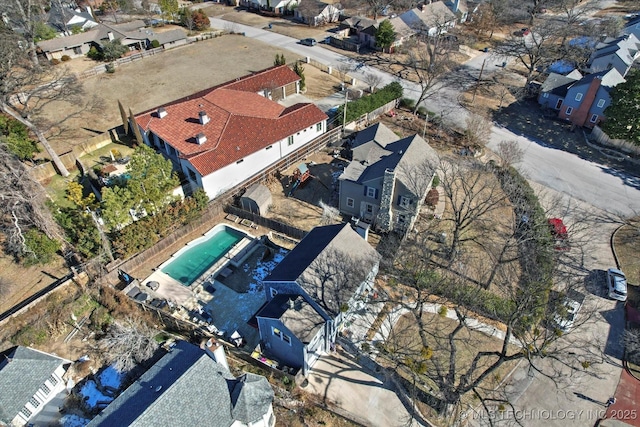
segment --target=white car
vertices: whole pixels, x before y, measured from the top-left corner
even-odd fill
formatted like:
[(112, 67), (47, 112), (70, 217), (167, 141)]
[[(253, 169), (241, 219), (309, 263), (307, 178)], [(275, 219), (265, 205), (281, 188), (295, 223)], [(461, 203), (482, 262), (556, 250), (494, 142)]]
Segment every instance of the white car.
[(608, 294), (609, 298), (615, 299), (621, 301), (626, 301), (627, 297), (627, 282), (625, 274), (621, 271), (617, 269), (611, 268), (607, 271), (607, 278)]
[(581, 306), (581, 303), (570, 298), (566, 298), (563, 302), (562, 308), (558, 310), (554, 317), (555, 324), (561, 331), (566, 332), (572, 327), (578, 312)]

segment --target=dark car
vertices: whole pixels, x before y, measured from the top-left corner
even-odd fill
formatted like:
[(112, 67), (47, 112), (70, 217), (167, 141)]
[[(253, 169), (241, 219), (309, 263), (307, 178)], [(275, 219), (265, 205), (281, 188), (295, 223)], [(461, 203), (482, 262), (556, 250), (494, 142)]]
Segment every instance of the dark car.
[(300, 39), (300, 44), (308, 46), (314, 46), (318, 43), (317, 42), (315, 39), (311, 38)]

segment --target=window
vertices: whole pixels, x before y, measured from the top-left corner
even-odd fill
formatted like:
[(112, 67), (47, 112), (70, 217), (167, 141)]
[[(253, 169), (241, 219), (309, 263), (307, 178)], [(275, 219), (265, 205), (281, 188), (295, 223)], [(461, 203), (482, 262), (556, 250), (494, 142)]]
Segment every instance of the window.
[(354, 199), (352, 198), (347, 198), (346, 201), (347, 207), (353, 208), (354, 206)]
[(406, 221), (406, 216), (404, 215), (399, 215), (398, 218), (398, 223), (400, 224), (404, 224)]
[(409, 208), (412, 202), (410, 198), (405, 196), (400, 196), (399, 205), (400, 207), (405, 208)]
[(245, 159), (241, 159), (237, 161), (236, 164), (241, 164), (244, 160)]
[(40, 405), (40, 401), (34, 397), (32, 397), (29, 401), (30, 404), (35, 408), (39, 407)]
[(277, 337), (279, 338), (286, 343), (290, 345), (291, 345), (291, 337), (285, 334), (284, 334), (278, 329), (274, 327), (272, 327), (272, 334)]
[(546, 92), (544, 93), (543, 94), (543, 98), (548, 98), (549, 96), (550, 95)]
[(272, 145), (271, 145), (265, 148), (267, 149), (264, 150), (268, 150), (272, 148), (274, 146)]
[(289, 136), (287, 142), (288, 140), (288, 144), (289, 146), (293, 145), (294, 141), (293, 135), (291, 136)]
[(604, 107), (606, 101), (604, 100), (606, 99), (599, 99), (597, 103), (597, 107), (600, 108)]
[(318, 131), (318, 132), (322, 131), (322, 123), (318, 123), (316, 126), (316, 131)]
[(26, 417), (28, 418), (31, 417), (32, 413), (28, 408), (25, 407), (21, 409), (21, 413)]
[(270, 293), (271, 297), (275, 297), (278, 293), (278, 291), (276, 289), (272, 288), (270, 288)]
[(53, 375), (52, 374), (49, 378), (49, 382), (53, 385), (55, 386), (58, 382), (58, 379)]
[(366, 193), (367, 197), (371, 198), (375, 198), (376, 196), (376, 189), (372, 187), (367, 187), (366, 189)]
[(43, 394), (47, 395), (51, 392), (50, 391), (49, 387), (45, 384), (44, 383), (41, 387), (41, 390), (45, 393)]
[(575, 97), (576, 102), (577, 101), (581, 101), (583, 97), (583, 94), (581, 93), (577, 93)]
[(79, 55), (83, 54), (82, 53), (82, 51), (81, 47), (74, 47), (73, 50), (74, 54)]
[(593, 114), (591, 117), (590, 122), (592, 123), (596, 123), (598, 119), (598, 115), (597, 114)]
[(571, 107), (567, 107), (565, 114), (568, 116), (571, 115), (573, 108)]
[(372, 214), (373, 212), (373, 205), (369, 204), (366, 204), (366, 211), (368, 214)]

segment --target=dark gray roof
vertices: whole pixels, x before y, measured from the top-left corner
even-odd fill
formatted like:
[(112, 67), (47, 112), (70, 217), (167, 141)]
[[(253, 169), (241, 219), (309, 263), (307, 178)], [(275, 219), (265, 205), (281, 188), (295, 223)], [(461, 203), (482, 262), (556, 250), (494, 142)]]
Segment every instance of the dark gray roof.
[(274, 396), (273, 390), (265, 377), (250, 373), (245, 373), (232, 382), (231, 387), (232, 415), (234, 419), (243, 423), (247, 424), (258, 421), (263, 416), (267, 413), (272, 403)]
[(290, 252), (285, 257), (263, 282), (295, 282), (328, 313), (335, 315), (339, 312), (342, 303), (346, 303), (353, 294), (357, 286), (365, 280), (367, 276), (378, 263), (380, 256), (348, 223), (316, 227), (310, 231), (296, 247)]
[[(87, 426), (123, 426), (150, 427), (159, 425), (184, 426), (206, 425), (216, 427), (229, 427), (234, 422), (231, 392), (237, 381), (225, 367), (217, 363), (201, 349), (181, 340), (171, 351), (164, 356), (91, 421)], [(249, 399), (242, 404), (252, 408), (245, 410), (252, 415), (262, 409), (266, 413), (264, 398), (254, 403)]]
[(180, 40), (186, 39), (186, 33), (181, 29), (175, 29), (173, 30), (159, 33), (155, 33), (152, 37), (154, 37), (151, 40), (155, 39), (162, 45)]
[(558, 95), (566, 94), (567, 87), (579, 80), (580, 80), (581, 76), (579, 77), (575, 76), (573, 72), (566, 76), (560, 74), (554, 73), (550, 73), (544, 82), (541, 87), (541, 92), (550, 92), (554, 93)]
[(264, 306), (256, 316), (265, 318), (280, 319), (284, 326), (292, 332), (298, 339), (304, 343), (309, 343), (316, 334), (318, 330), (325, 322), (328, 318), (323, 317), (323, 313), (319, 313), (302, 295), (288, 294), (277, 294), (269, 303)]
[(29, 348), (21, 346), (17, 346), (0, 353), (0, 423), (10, 423), (28, 401), (59, 366), (72, 362), (68, 360)]
[(88, 31), (81, 33), (65, 37), (59, 37), (49, 40), (42, 41), (37, 43), (38, 47), (44, 51), (47, 52), (78, 46), (92, 42), (98, 43), (102, 40), (107, 40), (109, 31), (113, 33), (116, 39), (131, 38), (139, 39), (151, 37), (154, 33), (149, 30), (143, 34), (137, 32), (146, 25), (140, 20), (136, 20), (121, 24), (109, 25), (101, 23), (95, 27)]
[[(383, 177), (386, 170), (397, 170), (397, 178), (401, 181), (406, 178), (405, 173), (424, 169), (425, 165), (435, 167), (438, 161), (437, 152), (431, 147), (418, 135), (409, 136), (398, 140), (395, 134), (382, 124), (378, 123), (358, 133), (353, 144), (353, 160), (345, 169), (339, 179), (363, 183)], [(408, 186), (409, 182), (402, 182)]]

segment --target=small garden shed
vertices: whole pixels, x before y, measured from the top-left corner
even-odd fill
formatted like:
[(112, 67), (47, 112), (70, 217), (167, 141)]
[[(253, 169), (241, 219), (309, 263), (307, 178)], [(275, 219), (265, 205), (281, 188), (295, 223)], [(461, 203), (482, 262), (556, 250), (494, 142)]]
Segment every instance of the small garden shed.
[(250, 187), (240, 199), (240, 202), (242, 209), (261, 215), (265, 214), (272, 203), (272, 196), (269, 189), (265, 186), (261, 184), (255, 184)]

